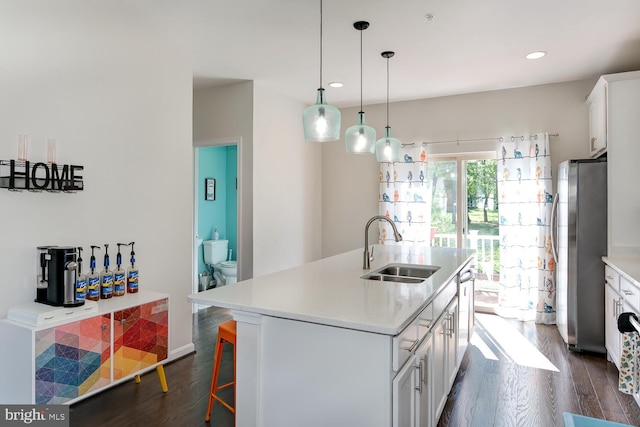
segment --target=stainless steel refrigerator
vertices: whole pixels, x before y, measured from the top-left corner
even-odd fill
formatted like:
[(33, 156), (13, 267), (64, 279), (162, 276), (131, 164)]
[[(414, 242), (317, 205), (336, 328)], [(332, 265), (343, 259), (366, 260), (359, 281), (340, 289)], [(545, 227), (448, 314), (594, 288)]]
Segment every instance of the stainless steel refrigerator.
[(556, 263), (556, 299), (557, 325), (561, 335), (571, 350), (605, 353), (604, 290), (604, 264), (601, 258), (607, 254), (607, 161), (587, 159), (565, 161), (559, 165), (557, 191), (552, 211), (552, 243), (554, 259)]

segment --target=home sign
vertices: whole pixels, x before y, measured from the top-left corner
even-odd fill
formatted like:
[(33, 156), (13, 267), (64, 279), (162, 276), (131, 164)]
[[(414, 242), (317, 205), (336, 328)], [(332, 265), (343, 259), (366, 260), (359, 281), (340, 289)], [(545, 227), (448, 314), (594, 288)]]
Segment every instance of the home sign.
[(33, 164), (28, 161), (6, 160), (0, 160), (0, 188), (5, 188), (11, 191), (19, 191), (26, 190), (30, 191), (71, 192), (81, 191), (84, 189), (82, 171), (84, 166), (72, 165), (59, 165), (55, 163), (48, 163), (38, 162)]

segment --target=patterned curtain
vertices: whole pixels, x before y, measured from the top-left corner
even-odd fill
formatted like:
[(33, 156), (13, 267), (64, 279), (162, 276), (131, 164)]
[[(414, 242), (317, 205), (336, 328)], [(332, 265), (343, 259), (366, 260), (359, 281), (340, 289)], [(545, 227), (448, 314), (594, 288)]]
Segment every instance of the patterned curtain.
[(501, 143), (498, 149), (498, 180), (500, 229), (500, 287), (497, 313), (503, 317), (514, 318), (525, 321), (533, 320), (537, 323), (552, 324), (556, 321), (555, 305), (556, 293), (551, 243), (552, 178), (548, 134), (542, 133), (532, 136), (530, 140), (508, 139)]
[[(427, 178), (427, 162), (425, 149), (421, 146), (416, 147), (412, 144), (405, 144), (402, 149), (403, 161), (392, 163), (380, 163), (380, 172), (379, 213), (393, 220), (403, 237), (402, 245), (429, 245), (430, 241), (431, 207), (431, 197), (430, 184)], [(380, 238), (380, 244), (395, 244), (393, 232), (389, 223), (379, 220)]]

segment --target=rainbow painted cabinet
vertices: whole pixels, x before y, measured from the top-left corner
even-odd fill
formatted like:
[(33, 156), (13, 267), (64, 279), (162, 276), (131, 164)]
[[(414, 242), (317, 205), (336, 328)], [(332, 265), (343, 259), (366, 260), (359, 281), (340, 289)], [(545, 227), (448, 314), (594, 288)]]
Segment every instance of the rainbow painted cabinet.
[(73, 310), (68, 310), (69, 318), (37, 326), (6, 319), (0, 320), (0, 335), (4, 344), (0, 347), (0, 403), (45, 404), (72, 403), (110, 386), (131, 378), (168, 360), (168, 330), (169, 304), (167, 295), (153, 292), (140, 292), (98, 302), (96, 310), (73, 315)]

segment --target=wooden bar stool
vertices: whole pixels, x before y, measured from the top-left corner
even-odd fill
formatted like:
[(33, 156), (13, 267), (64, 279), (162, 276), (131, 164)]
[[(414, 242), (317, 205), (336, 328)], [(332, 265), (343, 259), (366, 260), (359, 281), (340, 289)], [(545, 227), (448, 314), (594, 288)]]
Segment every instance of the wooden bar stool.
[[(205, 420), (209, 422), (214, 403), (217, 400), (234, 414), (236, 409), (221, 399), (217, 394), (219, 390), (235, 385), (236, 357), (236, 321), (230, 320), (219, 325), (218, 336), (216, 347), (209, 398), (208, 407)], [(233, 381), (220, 386), (217, 385), (220, 371), (224, 343), (228, 343), (233, 345)]]

